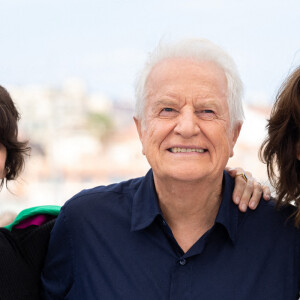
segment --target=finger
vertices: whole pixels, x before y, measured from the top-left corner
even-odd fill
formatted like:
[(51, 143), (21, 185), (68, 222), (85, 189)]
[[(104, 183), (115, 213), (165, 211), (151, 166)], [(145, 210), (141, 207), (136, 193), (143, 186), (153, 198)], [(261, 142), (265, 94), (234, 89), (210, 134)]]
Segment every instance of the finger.
[[(235, 185), (233, 193), (233, 199), (234, 203), (239, 204), (243, 195), (245, 189), (247, 185), (247, 183), (243, 177), (235, 175)], [(235, 171), (238, 174), (244, 174), (244, 170), (240, 168), (236, 168)], [(246, 172), (246, 177), (248, 173), (248, 175), (250, 179), (252, 178), (252, 174), (248, 172)]]
[(263, 196), (264, 200), (265, 200), (269, 201), (271, 198), (271, 192), (269, 186), (265, 185), (262, 185)]
[(236, 168), (232, 168), (228, 166), (227, 167), (226, 165), (225, 170), (231, 177), (234, 177), (236, 175), (237, 169)]
[(254, 179), (253, 185), (254, 189), (251, 197), (249, 203), (249, 208), (253, 210), (255, 210), (260, 202), (263, 191), (261, 184), (255, 180)]
[(246, 176), (248, 177), (248, 180), (243, 191), (242, 195), (240, 199), (239, 207), (240, 211), (245, 212), (246, 212), (247, 208), (248, 208), (249, 202), (254, 191), (254, 181), (252, 177), (251, 176), (251, 172), (250, 175)]
[(226, 167), (225, 170), (230, 176), (234, 178), (236, 175), (236, 174), (240, 173), (244, 173), (244, 170), (241, 168), (236, 168)]

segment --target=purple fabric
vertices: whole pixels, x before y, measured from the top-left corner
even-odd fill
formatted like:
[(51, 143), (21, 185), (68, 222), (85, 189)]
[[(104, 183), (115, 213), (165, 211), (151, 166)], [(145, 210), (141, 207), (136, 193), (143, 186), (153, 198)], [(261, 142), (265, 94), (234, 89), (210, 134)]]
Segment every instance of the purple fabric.
[(52, 216), (47, 215), (39, 214), (41, 215), (36, 215), (25, 219), (21, 221), (18, 225), (14, 226), (14, 228), (19, 229), (23, 229), (28, 227), (32, 225), (40, 226), (41, 225), (48, 221), (51, 217)]

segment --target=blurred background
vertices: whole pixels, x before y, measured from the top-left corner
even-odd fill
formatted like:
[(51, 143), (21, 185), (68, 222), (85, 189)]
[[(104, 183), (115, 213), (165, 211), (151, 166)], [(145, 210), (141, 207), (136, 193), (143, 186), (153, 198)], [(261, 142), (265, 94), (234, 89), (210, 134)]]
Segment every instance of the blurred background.
[(238, 0), (216, 1), (188, 0), (184, 1), (168, 0), (124, 0), (120, 1), (88, 0), (0, 0), (0, 82), (11, 94), (22, 116), (20, 124), (20, 139), (29, 139), (32, 151), (24, 172), (17, 182), (9, 185), (10, 192), (3, 189), (0, 199), (0, 212), (14, 214), (27, 207), (46, 204), (62, 204), (80, 190), (144, 175), (149, 167), (141, 152), (141, 147), (132, 121), (134, 102), (133, 82), (149, 51), (153, 49), (161, 39), (175, 39), (185, 37), (201, 37), (210, 39), (228, 51), (236, 61), (245, 86), (244, 103), (246, 118), (241, 134), (235, 149), (235, 156), (230, 160), (229, 166), (241, 166), (250, 171), (263, 183), (267, 178), (265, 167), (258, 159), (258, 149), (265, 135), (265, 125), (279, 86), (292, 69), (300, 63), (300, 40), (299, 36), (300, 20), (300, 0)]

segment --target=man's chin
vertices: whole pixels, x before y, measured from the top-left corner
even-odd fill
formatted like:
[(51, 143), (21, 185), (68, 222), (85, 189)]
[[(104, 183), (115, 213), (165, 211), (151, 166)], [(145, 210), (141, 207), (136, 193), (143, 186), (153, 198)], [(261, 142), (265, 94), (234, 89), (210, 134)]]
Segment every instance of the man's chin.
[(163, 176), (166, 181), (166, 182), (174, 180), (172, 181), (174, 181), (186, 183), (199, 182), (204, 181), (207, 179), (209, 179), (209, 172), (201, 172), (200, 170), (196, 171), (191, 171), (187, 170), (183, 171), (177, 169), (172, 172), (165, 173)]

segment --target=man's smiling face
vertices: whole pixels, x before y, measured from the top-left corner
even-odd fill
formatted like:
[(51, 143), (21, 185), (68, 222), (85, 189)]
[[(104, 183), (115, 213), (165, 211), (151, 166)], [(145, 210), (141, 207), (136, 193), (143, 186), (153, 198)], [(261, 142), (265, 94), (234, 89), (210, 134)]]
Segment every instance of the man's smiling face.
[(227, 163), (229, 157), (233, 155), (233, 148), (239, 133), (240, 125), (230, 131), (230, 123), (227, 99), (227, 80), (223, 70), (214, 63), (210, 62), (198, 62), (188, 59), (180, 58), (165, 60), (157, 64), (150, 73), (147, 82), (147, 98), (144, 109), (144, 120), (135, 120), (143, 148), (143, 152), (152, 168), (154, 175), (162, 179), (174, 179), (182, 181), (198, 181), (207, 178), (214, 179), (218, 176), (222, 176), (222, 172)]

